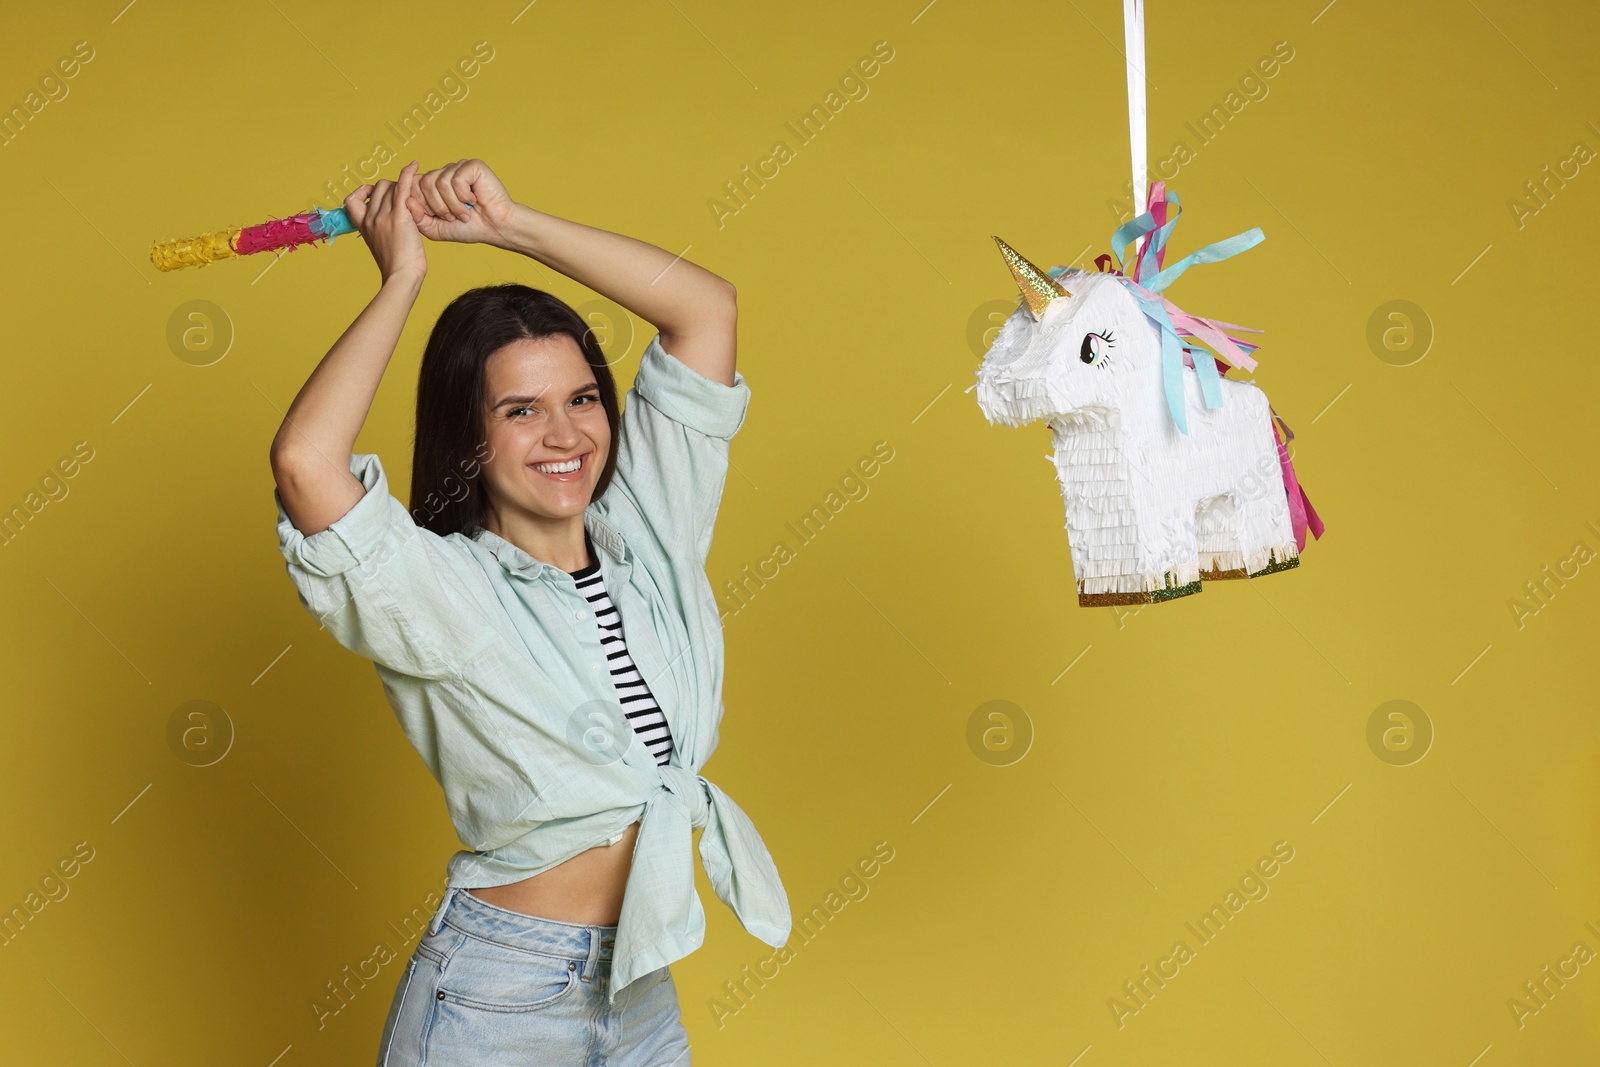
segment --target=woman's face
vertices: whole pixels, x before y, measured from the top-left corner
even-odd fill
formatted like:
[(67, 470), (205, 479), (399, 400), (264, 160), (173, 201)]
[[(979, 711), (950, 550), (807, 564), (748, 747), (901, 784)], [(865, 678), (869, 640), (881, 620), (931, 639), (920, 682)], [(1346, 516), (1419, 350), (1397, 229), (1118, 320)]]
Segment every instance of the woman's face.
[[(515, 521), (568, 518), (582, 513), (591, 500), (611, 444), (611, 431), (595, 376), (572, 336), (561, 334), (535, 340), (518, 340), (495, 351), (485, 363), (484, 413), (485, 437), (493, 456), (483, 467), (490, 525), (497, 532)], [(571, 473), (565, 469), (573, 459), (579, 464)], [(549, 471), (550, 464), (558, 464), (563, 470)]]

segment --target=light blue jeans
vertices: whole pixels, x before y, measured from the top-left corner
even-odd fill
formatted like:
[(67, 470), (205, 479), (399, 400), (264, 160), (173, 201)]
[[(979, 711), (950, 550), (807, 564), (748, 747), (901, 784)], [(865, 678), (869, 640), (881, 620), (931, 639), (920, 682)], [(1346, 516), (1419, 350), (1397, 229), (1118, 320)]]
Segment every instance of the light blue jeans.
[(690, 1067), (688, 1036), (681, 1020), (676, 987), (668, 966), (642, 977), (620, 993), (615, 1007), (607, 1003), (616, 927), (567, 923), (503, 909), (452, 886), (400, 977), (379, 1047), (378, 1067), (510, 1067)]

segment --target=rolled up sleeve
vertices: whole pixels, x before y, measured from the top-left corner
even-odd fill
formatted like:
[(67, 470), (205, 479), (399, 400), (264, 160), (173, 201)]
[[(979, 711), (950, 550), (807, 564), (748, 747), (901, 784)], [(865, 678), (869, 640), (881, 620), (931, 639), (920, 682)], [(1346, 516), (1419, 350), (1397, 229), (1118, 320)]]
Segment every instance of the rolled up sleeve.
[(390, 494), (385, 473), (377, 456), (370, 454), (356, 454), (351, 457), (351, 472), (367, 490), (346, 514), (319, 533), (307, 536), (295, 528), (275, 487), (274, 498), (278, 508), (278, 532), (281, 550), (290, 564), (320, 578), (335, 578), (352, 568), (375, 558), (387, 542), (395, 537)]
[(703, 435), (730, 440), (744, 423), (751, 393), (743, 374), (735, 370), (733, 386), (727, 385), (704, 376), (663, 350), (658, 333), (644, 350), (632, 390), (670, 419)]
[(702, 566), (707, 558), (713, 525), (726, 481), (730, 441), (745, 421), (751, 394), (744, 375), (736, 369), (732, 386), (705, 377), (663, 350), (658, 333), (645, 349), (634, 382), (625, 399), (613, 484), (633, 505), (658, 542), (668, 549), (692, 553)]
[(390, 493), (385, 472), (376, 454), (353, 454), (350, 469), (367, 491), (345, 514), (323, 531), (307, 536), (294, 526), (276, 489), (278, 545), (301, 602), (344, 647), (397, 672), (421, 679), (452, 676), (467, 634), (482, 635), (485, 619), (473, 607), (447, 547), (438, 535), (416, 525), (402, 503)]

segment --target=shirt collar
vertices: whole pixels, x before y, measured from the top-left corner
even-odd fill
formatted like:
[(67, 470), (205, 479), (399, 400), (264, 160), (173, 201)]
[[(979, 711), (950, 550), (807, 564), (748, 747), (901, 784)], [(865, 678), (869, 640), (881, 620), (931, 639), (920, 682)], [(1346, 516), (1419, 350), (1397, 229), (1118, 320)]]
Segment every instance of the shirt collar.
[[(537, 559), (513, 543), (485, 528), (480, 528), (473, 536), (473, 540), (487, 547), (507, 571), (528, 578), (552, 577), (557, 574), (567, 574), (561, 569)], [(617, 560), (632, 564), (632, 553), (621, 533), (591, 505), (584, 513), (585, 527), (594, 544)]]

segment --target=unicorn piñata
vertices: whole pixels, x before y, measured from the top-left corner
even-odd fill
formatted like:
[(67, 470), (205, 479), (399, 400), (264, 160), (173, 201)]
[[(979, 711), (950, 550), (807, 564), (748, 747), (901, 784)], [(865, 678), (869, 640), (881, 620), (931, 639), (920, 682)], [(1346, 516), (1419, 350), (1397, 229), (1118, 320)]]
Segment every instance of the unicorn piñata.
[[(1191, 342), (1206, 341), (1233, 368), (1255, 369), (1254, 346), (1223, 331), (1261, 332), (1184, 313), (1160, 294), (1188, 266), (1225, 259), (1264, 240), (1259, 227), (1207, 247), (1164, 267), (1165, 244), (1182, 209), (1177, 196), (1158, 181), (1150, 189), (1148, 210), (1114, 232), (1111, 245), (1122, 270), (1103, 254), (1096, 262), (1099, 272), (1054, 267), (1045, 273), (996, 237), (1022, 293), (1018, 309), (1003, 323), (976, 374), (977, 401), (990, 422), (1021, 426), (1042, 418), (1052, 430), (1055, 464), (1063, 495), (1073, 565), (1081, 607), (1160, 602), (1202, 591), (1202, 580), (1252, 578), (1298, 566), (1308, 529), (1320, 539), (1324, 528), (1294, 474), (1285, 446), (1294, 436), (1254, 383), (1223, 378), (1211, 353)], [(1125, 254), (1130, 242), (1149, 234), (1131, 264)]]

